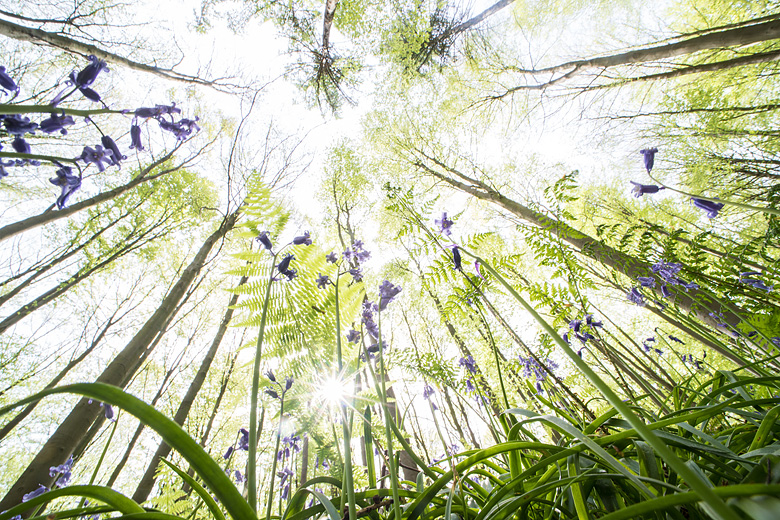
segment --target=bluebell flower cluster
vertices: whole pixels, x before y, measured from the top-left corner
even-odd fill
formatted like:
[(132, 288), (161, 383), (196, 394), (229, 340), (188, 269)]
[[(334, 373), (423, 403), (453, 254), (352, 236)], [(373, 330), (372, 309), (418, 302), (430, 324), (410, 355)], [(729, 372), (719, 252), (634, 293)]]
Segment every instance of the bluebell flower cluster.
[(356, 330), (352, 329), (347, 333), (346, 338), (349, 343), (357, 344), (359, 342), (360, 338), (360, 333)]
[(274, 399), (283, 399), (285, 395), (291, 388), (294, 382), (293, 378), (289, 376), (285, 378), (284, 383), (278, 382), (273, 374), (273, 372), (269, 370), (266, 374), (270, 381), (278, 387), (278, 391), (271, 386), (265, 388), (264, 392), (269, 396)]
[(249, 451), (249, 431), (245, 428), (240, 428), (238, 440), (235, 446), (228, 447), (223, 457), (226, 460), (230, 458), (233, 453), (237, 450), (242, 451)]
[(653, 336), (645, 339), (642, 344), (643, 348), (646, 353), (649, 353), (654, 350), (656, 354), (661, 355), (663, 354), (663, 351), (649, 344), (656, 343), (656, 338)]
[[(589, 340), (596, 340), (595, 336), (582, 327), (586, 327), (589, 329), (602, 328), (603, 326), (602, 322), (596, 320), (592, 314), (586, 314), (584, 318), (584, 324), (582, 319), (575, 319), (569, 322), (569, 328), (580, 342), (584, 344)], [(563, 339), (569, 344), (569, 337), (568, 332), (563, 334)]]
[(459, 366), (466, 368), (467, 371), (472, 374), (477, 374), (477, 369), (476, 362), (473, 357), (474, 356), (468, 355), (470, 356), (460, 358), (459, 362)]
[(644, 297), (640, 291), (635, 286), (627, 293), (627, 297), (629, 301), (637, 305), (641, 306), (645, 305)]
[(384, 280), (379, 287), (379, 303), (378, 307), (379, 311), (385, 310), (388, 304), (392, 302), (398, 294), (402, 291), (401, 287), (393, 284), (387, 280)]
[(277, 460), (281, 461), (288, 458), (292, 455), (300, 452), (301, 450), (300, 444), (302, 439), (294, 433), (282, 438), (280, 448), (277, 454)]
[(376, 340), (379, 336), (379, 330), (378, 326), (374, 320), (374, 314), (378, 309), (377, 305), (369, 301), (364, 301), (362, 307), (361, 320), (368, 333)]
[(681, 360), (686, 364), (690, 365), (698, 371), (704, 371), (704, 361), (706, 358), (707, 353), (705, 351), (701, 360), (696, 359), (693, 355), (690, 354), (681, 356)]
[(57, 466), (50, 467), (49, 472), (49, 476), (53, 478), (59, 476), (55, 483), (56, 486), (62, 488), (68, 485), (72, 476), (72, 469), (74, 462), (72, 454), (65, 463)]
[(279, 485), (281, 492), (281, 499), (288, 499), (291, 490), (292, 478), (294, 474), (290, 468), (284, 468), (276, 474), (280, 478)]
[(6, 71), (5, 66), (0, 66), (0, 89), (4, 95), (8, 95), (13, 92), (12, 100), (19, 92), (19, 87)]
[[(533, 358), (531, 357), (525, 358), (522, 356), (518, 356), (523, 369), (522, 373), (524, 377), (528, 378), (533, 376), (535, 378), (537, 393), (543, 393), (544, 391), (542, 384), (548, 376), (548, 371)], [(548, 358), (544, 362), (551, 373), (558, 369), (557, 363)]]

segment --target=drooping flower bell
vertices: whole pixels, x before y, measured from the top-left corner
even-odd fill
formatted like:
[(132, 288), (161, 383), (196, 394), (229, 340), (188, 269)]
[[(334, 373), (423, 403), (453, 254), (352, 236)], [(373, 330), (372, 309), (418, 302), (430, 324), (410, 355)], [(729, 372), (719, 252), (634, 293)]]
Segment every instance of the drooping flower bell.
[(316, 283), (319, 288), (324, 290), (330, 281), (328, 276), (321, 273), (319, 273), (319, 277), (316, 279)]
[(629, 181), (635, 186), (631, 190), (635, 198), (641, 197), (645, 194), (654, 194), (665, 188), (654, 185), (647, 185), (641, 184), (633, 181)]
[(692, 202), (697, 208), (702, 209), (707, 217), (711, 219), (717, 217), (719, 212), (724, 206), (724, 204), (707, 200), (700, 199), (696, 198), (691, 198)]
[(127, 158), (122, 154), (117, 145), (111, 137), (107, 135), (103, 135), (101, 138), (101, 142), (104, 147), (112, 152), (111, 157), (113, 164), (119, 166), (121, 161)]
[(640, 306), (644, 306), (645, 304), (644, 297), (635, 286), (627, 294), (628, 300)]
[(41, 484), (37, 489), (26, 494), (22, 498), (22, 502), (26, 502), (43, 494), (49, 491), (49, 488)]
[(74, 120), (71, 116), (67, 115), (60, 116), (56, 114), (52, 114), (51, 116), (40, 123), (39, 129), (48, 134), (58, 132), (63, 135), (67, 135), (67, 131), (65, 127), (76, 124)]
[(268, 231), (262, 231), (256, 238), (262, 245), (266, 250), (272, 250), (272, 243), (270, 239)]
[(99, 172), (104, 172), (106, 167), (114, 164), (113, 153), (110, 149), (105, 148), (100, 145), (96, 145), (94, 149), (88, 146), (85, 146), (79, 159), (87, 164), (95, 164)]
[(644, 156), (644, 164), (646, 169), (648, 173), (653, 169), (654, 163), (654, 157), (658, 150), (656, 147), (649, 149), (643, 149), (638, 152)]
[(31, 122), (28, 117), (24, 117), (18, 114), (14, 114), (12, 115), (7, 115), (3, 116), (3, 124), (7, 132), (10, 134), (18, 136), (22, 136), (28, 133), (33, 133), (37, 130), (39, 126), (37, 123)]
[(309, 231), (305, 231), (303, 235), (293, 238), (293, 244), (296, 245), (306, 245), (308, 246), (312, 244), (312, 240), (311, 240)]
[(19, 91), (19, 87), (11, 77), (7, 74), (4, 66), (0, 66), (0, 89), (2, 89), (4, 94), (8, 94), (9, 92), (14, 93), (14, 97)]
[(50, 182), (55, 185), (61, 187), (61, 193), (56, 202), (57, 206), (60, 210), (64, 208), (70, 196), (81, 187), (81, 177), (72, 174), (72, 168), (60, 165), (62, 167), (56, 171), (56, 177), (50, 179)]
[(393, 284), (387, 280), (382, 282), (379, 288), (379, 310), (383, 311), (392, 300), (402, 291), (401, 287), (397, 286)]
[(351, 329), (346, 336), (347, 341), (350, 343), (356, 344), (359, 342), (360, 338), (360, 334), (357, 330)]
[(131, 139), (131, 143), (130, 148), (135, 149), (139, 151), (143, 151), (144, 149), (143, 144), (141, 138), (141, 128), (137, 124), (133, 124), (130, 131)]
[[(69, 77), (71, 83), (88, 99), (98, 103), (101, 99), (99, 94), (89, 87), (93, 84), (100, 72), (103, 70), (109, 71), (106, 62), (97, 58), (96, 56), (91, 55), (87, 58), (92, 62), (77, 74), (74, 70)], [(59, 94), (51, 104), (55, 105), (62, 99)]]
[(440, 233), (446, 236), (450, 236), (451, 232), (450, 228), (453, 226), (454, 222), (447, 217), (447, 213), (443, 211), (441, 219), (436, 219), (435, 223), (439, 228)]
[(472, 355), (465, 357), (459, 359), (459, 365), (466, 368), (471, 374), (476, 374), (477, 370), (476, 363)]
[(453, 248), (453, 257), (454, 269), (457, 270), (461, 270), (462, 268), (461, 264), (462, 260), (461, 255), (457, 246), (456, 246), (454, 247)]

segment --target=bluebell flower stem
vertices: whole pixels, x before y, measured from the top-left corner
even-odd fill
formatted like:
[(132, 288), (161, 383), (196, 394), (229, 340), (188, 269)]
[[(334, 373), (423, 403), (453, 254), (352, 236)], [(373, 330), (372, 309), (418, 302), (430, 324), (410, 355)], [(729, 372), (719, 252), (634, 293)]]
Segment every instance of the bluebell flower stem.
[(661, 459), (665, 461), (689, 486), (707, 506), (715, 517), (722, 520), (738, 520), (739, 516), (717, 495), (711, 489), (711, 484), (706, 483), (691, 469), (658, 437), (647, 426), (638, 416), (634, 414), (629, 405), (623, 402), (610, 386), (597, 375), (538, 313), (532, 306), (528, 304), (504, 278), (488, 264), (478, 257), (467, 252), (462, 251), (481, 263), (482, 266), (488, 270), (537, 322), (568, 356), (575, 365), (646, 442), (651, 445)]
[(738, 207), (749, 210), (762, 212), (780, 216), (780, 210), (769, 208), (764, 208), (731, 201), (724, 199), (720, 199), (710, 198), (705, 196), (693, 194), (667, 186), (657, 180), (648, 171), (648, 175), (658, 184), (671, 191), (690, 197), (717, 203), (722, 203)]
[(394, 520), (401, 520), (400, 498), (399, 494), (398, 477), (398, 470), (395, 463), (395, 459), (393, 451), (393, 437), (391, 423), (395, 419), (390, 416), (390, 412), (387, 400), (386, 384), (385, 380), (388, 375), (385, 368), (383, 357), (383, 347), (381, 329), (381, 311), (377, 311), (377, 323), (379, 331), (378, 337), (379, 347), (377, 355), (379, 367), (379, 379), (381, 391), (380, 398), (382, 404), (385, 420), (385, 428), (387, 447), (387, 458), (391, 482), (391, 486), (393, 501), (392, 507)]
[[(118, 419), (113, 422), (113, 426), (99, 458), (92, 473), (89, 481), (89, 485), (93, 485), (97, 477), (99, 471), (109, 447), (112, 439), (116, 431), (119, 421)], [(86, 503), (86, 498), (82, 498), (80, 502), (79, 507), (85, 507)]]
[(279, 418), (279, 424), (276, 436), (275, 448), (272, 454), (272, 466), (270, 483), (268, 493), (268, 498), (266, 514), (266, 520), (270, 520), (274, 498), (274, 485), (276, 473), (278, 455), (281, 437), (281, 431), (284, 412), (284, 395), (282, 395), (281, 400)]
[(133, 113), (125, 110), (109, 109), (94, 109), (90, 110), (62, 108), (49, 105), (24, 105), (4, 104), (0, 103), (0, 114), (9, 115), (17, 114), (40, 113), (49, 113), (63, 116), (66, 115), (85, 117), (103, 114), (114, 114)]
[(41, 161), (46, 161), (56, 163), (69, 163), (76, 164), (76, 159), (57, 156), (30, 154), (11, 152), (0, 152), (0, 158), (36, 160)]
[(268, 309), (270, 301), (270, 293), (274, 278), (274, 270), (277, 256), (275, 253), (270, 266), (270, 272), (264, 299), (253, 369), (252, 388), (250, 398), (249, 446), (247, 468), (247, 486), (248, 490), (247, 499), (250, 507), (257, 512), (257, 470), (256, 465), (258, 432), (257, 427), (257, 415), (260, 374), (260, 366), (262, 358), (262, 347)]
[[(342, 418), (343, 440), (344, 446), (344, 469), (342, 497), (346, 494), (349, 514), (349, 520), (356, 520), (357, 516), (355, 501), (355, 494), (353, 478), (351, 446), (351, 432), (349, 416), (347, 410), (346, 396), (344, 396), (340, 403)], [(340, 317), (339, 294), (339, 277), (340, 273), (337, 273), (335, 281), (336, 345), (338, 374), (336, 378), (341, 378), (343, 373), (342, 340), (341, 335)]]

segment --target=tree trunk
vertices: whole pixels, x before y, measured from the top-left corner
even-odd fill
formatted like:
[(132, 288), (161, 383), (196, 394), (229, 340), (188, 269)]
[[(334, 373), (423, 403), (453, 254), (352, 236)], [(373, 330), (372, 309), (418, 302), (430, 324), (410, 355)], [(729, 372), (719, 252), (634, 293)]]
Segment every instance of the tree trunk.
[(160, 159), (143, 169), (139, 174), (126, 184), (94, 196), (90, 198), (73, 204), (61, 210), (53, 211), (53, 206), (42, 213), (11, 224), (0, 227), (0, 242), (19, 234), (66, 217), (106, 201), (111, 200), (143, 183), (156, 179), (164, 175), (178, 170), (187, 164), (188, 160), (172, 168), (163, 170), (153, 175), (148, 175), (152, 170), (169, 160), (179, 148), (180, 144), (176, 148)]
[(456, 36), (471, 29), (482, 22), (489, 17), (513, 3), (515, 0), (500, 0), (477, 15), (462, 23), (456, 26), (449, 32), (451, 36)]
[[(238, 211), (226, 217), (218, 228), (205, 242), (179, 279), (163, 300), (158, 308), (126, 346), (111, 362), (98, 378), (97, 382), (116, 385), (122, 387), (124, 381), (128, 381), (138, 368), (137, 364), (144, 355), (147, 348), (169, 321), (173, 312), (204, 265), (213, 247), (235, 224), (239, 215)], [(49, 486), (53, 485), (54, 477), (49, 476), (49, 467), (64, 463), (69, 456), (82, 440), (85, 434), (85, 425), (91, 425), (101, 413), (101, 408), (98, 403), (91, 403), (86, 399), (81, 399), (39, 452), (0, 502), (0, 510), (6, 510), (22, 502), (22, 496), (42, 485)]]
[[(634, 280), (641, 276), (648, 276), (651, 272), (650, 266), (645, 261), (619, 251), (600, 241), (595, 239), (563, 222), (533, 210), (504, 196), (483, 182), (469, 177), (416, 150), (421, 155), (448, 173), (456, 176), (466, 182), (461, 182), (435, 170), (418, 159), (413, 163), (425, 172), (455, 188), (482, 200), (490, 202), (508, 211), (526, 222), (551, 233), (572, 246), (580, 253)], [(692, 313), (700, 320), (719, 332), (723, 331), (714, 315), (722, 313), (724, 323), (732, 328), (743, 321), (742, 316), (748, 316), (737, 307), (732, 305), (726, 306), (713, 301), (711, 297), (699, 289), (690, 289), (686, 292), (679, 290), (674, 295), (674, 303), (687, 313)], [(652, 289), (661, 302), (665, 299), (659, 285)]]
[[(228, 306), (212, 343), (186, 393), (174, 417), (174, 421), (182, 427), (188, 416), (195, 399), (202, 388), (217, 352), (226, 333), (234, 311), (234, 307), (238, 300), (239, 294), (234, 292), (229, 301)], [(156, 471), (161, 459), (167, 457), (171, 450), (170, 446), (164, 442), (161, 442), (151, 461), (145, 473), (141, 479), (132, 498), (137, 503), (143, 503), (149, 496), (156, 480)], [(249, 278), (245, 276), (240, 279), (238, 286), (244, 285)]]
[(112, 53), (93, 45), (70, 38), (61, 34), (49, 32), (16, 24), (9, 21), (0, 19), (0, 34), (13, 39), (30, 42), (37, 45), (42, 43), (69, 52), (85, 56), (93, 55), (110, 63), (117, 64), (133, 70), (153, 74), (165, 79), (182, 82), (188, 84), (196, 84), (215, 88), (219, 86), (216, 80), (206, 80), (199, 77), (183, 74), (170, 69), (157, 67), (134, 61)]

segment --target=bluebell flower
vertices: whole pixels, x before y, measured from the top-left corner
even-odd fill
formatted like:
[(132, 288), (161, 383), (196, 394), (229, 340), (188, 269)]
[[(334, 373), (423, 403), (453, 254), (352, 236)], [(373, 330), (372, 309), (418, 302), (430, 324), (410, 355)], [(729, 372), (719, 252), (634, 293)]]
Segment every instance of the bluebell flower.
[(141, 138), (141, 129), (139, 125), (133, 124), (130, 131), (131, 139), (131, 143), (130, 148), (135, 149), (139, 151), (143, 151), (144, 149), (143, 144)]
[(589, 340), (593, 340), (597, 339), (591, 334), (584, 332), (582, 333), (575, 333), (575, 335), (579, 341), (580, 341), (584, 344), (585, 343)]
[(270, 368), (265, 374), (268, 379), (273, 382), (277, 382), (277, 381), (273, 372)]
[(104, 409), (104, 414), (106, 419), (110, 421), (114, 421), (115, 419), (115, 414), (112, 405), (111, 405), (107, 403), (103, 403)]
[(562, 339), (568, 344), (570, 344), (570, 341), (568, 336), (568, 332), (567, 332), (562, 335)]
[(280, 479), (279, 485), (282, 490), (281, 497), (283, 499), (287, 499), (289, 495), (291, 488), (292, 479), (291, 477), (295, 474), (288, 468), (284, 468), (283, 470), (277, 473)]
[(435, 390), (430, 385), (426, 384), (425, 383), (423, 390), (423, 398), (426, 400), (430, 399), (430, 398), (435, 392)]
[(239, 438), (237, 446), (237, 449), (245, 451), (249, 451), (249, 431), (245, 428), (240, 428), (239, 433)]
[(598, 328), (604, 327), (603, 326), (602, 322), (598, 321), (595, 321), (594, 316), (591, 314), (587, 314), (585, 316), (587, 326)]
[(234, 476), (235, 480), (238, 485), (242, 485), (246, 480), (245, 476), (238, 470), (234, 470)]
[(476, 391), (476, 389), (471, 378), (468, 378), (466, 381), (466, 390), (472, 393)]
[(569, 328), (575, 331), (575, 332), (579, 332), (581, 327), (582, 321), (578, 319), (576, 319), (569, 322)]
[(662, 293), (665, 298), (671, 298), (672, 296), (672, 294), (665, 284), (660, 287)]
[(359, 240), (355, 240), (352, 245), (352, 248), (354, 251), (358, 251), (363, 249), (364, 245), (362, 241), (362, 240), (357, 239)]
[(49, 134), (56, 132), (58, 132), (63, 135), (67, 135), (67, 131), (65, 127), (76, 124), (74, 120), (71, 116), (67, 115), (60, 116), (56, 114), (51, 114), (51, 116), (40, 123), (39, 129), (43, 132)]
[(295, 270), (289, 269), (289, 266), (294, 257), (292, 254), (287, 254), (277, 266), (277, 269), (279, 273), (286, 276), (291, 280), (295, 277)]
[(476, 363), (472, 355), (468, 355), (470, 356), (460, 358), (459, 362), (459, 366), (465, 367), (471, 374), (476, 374), (477, 370)]
[(61, 488), (67, 486), (72, 476), (73, 456), (71, 455), (64, 464), (56, 466), (50, 467), (49, 472), (49, 476), (53, 478), (59, 475), (59, 477), (55, 483), (55, 485)]
[(644, 306), (645, 304), (643, 295), (639, 291), (635, 286), (627, 294), (628, 300), (640, 306)]
[(330, 263), (336, 263), (337, 259), (338, 261), (338, 255), (334, 252), (332, 252), (327, 255), (326, 256), (326, 261)]
[(56, 202), (57, 206), (60, 210), (64, 208), (70, 196), (81, 187), (81, 177), (73, 175), (70, 167), (59, 165), (62, 167), (56, 171), (56, 177), (50, 179), (49, 181), (53, 184), (61, 187), (61, 193)]
[(387, 280), (386, 280), (380, 284), (379, 289), (379, 310), (383, 312), (387, 306), (402, 290), (400, 287), (393, 284)]
[(324, 275), (321, 273), (319, 273), (319, 277), (316, 279), (316, 283), (319, 288), (324, 290), (330, 281), (328, 276)]
[(451, 228), (454, 223), (452, 220), (447, 217), (447, 213), (443, 211), (441, 219), (436, 219), (435, 223), (438, 227), (440, 233), (446, 236), (451, 236)]
[(654, 163), (654, 157), (658, 150), (656, 147), (649, 149), (642, 149), (639, 153), (643, 155), (644, 159), (644, 164), (646, 169), (648, 173), (653, 169)]
[(742, 283), (767, 292), (771, 292), (773, 290), (773, 286), (768, 286), (762, 281), (757, 278), (761, 273), (754, 271), (749, 271), (740, 273), (740, 283)]
[(31, 148), (29, 144), (21, 136), (17, 136), (11, 143), (12, 147), (17, 153), (26, 154), (31, 154)]
[(29, 118), (16, 114), (8, 115), (3, 116), (3, 124), (7, 132), (10, 134), (18, 136), (22, 136), (28, 133), (33, 133), (40, 127), (36, 122), (31, 122)]
[(112, 164), (119, 166), (121, 161), (122, 160), (126, 159), (126, 156), (122, 155), (117, 145), (111, 137), (104, 134), (101, 138), (101, 142), (104, 147), (112, 152), (111, 154)]
[(198, 118), (193, 119), (195, 120), (183, 118), (181, 120), (174, 122), (169, 122), (164, 119), (157, 119), (158, 123), (161, 129), (173, 133), (176, 137), (177, 140), (184, 140), (189, 137), (192, 133), (200, 130), (200, 128), (197, 124)]
[(347, 248), (342, 254), (344, 258), (347, 262), (351, 261), (354, 255), (354, 253), (351, 248)]
[(171, 103), (171, 105), (157, 105), (154, 107), (142, 107), (134, 110), (134, 116), (146, 119), (160, 117), (167, 114), (169, 115), (180, 114), (181, 110), (175, 107), (175, 103)]
[(285, 392), (289, 390), (292, 386), (294, 382), (294, 380), (292, 377), (288, 376), (285, 380), (284, 390)]
[(637, 277), (637, 279), (642, 287), (647, 287), (651, 288), (655, 287), (656, 283), (654, 278), (650, 277), (641, 277)]
[(8, 75), (4, 66), (0, 66), (0, 89), (3, 89), (4, 94), (8, 94), (9, 92), (13, 92), (15, 96), (19, 91), (19, 87), (12, 78)]
[(682, 344), (686, 344), (683, 341), (676, 337), (672, 335), (668, 335), (668, 338), (672, 341)]
[(353, 281), (356, 283), (362, 281), (363, 277), (362, 273), (361, 268), (357, 267), (358, 268), (353, 268), (349, 269), (348, 273), (353, 277)]
[(113, 153), (110, 149), (106, 149), (100, 145), (96, 145), (94, 149), (88, 146), (85, 146), (79, 159), (87, 164), (85, 165), (95, 164), (99, 171), (100, 172), (104, 172), (106, 167), (114, 164)]
[(228, 447), (228, 448), (223, 456), (223, 457), (225, 460), (229, 459), (232, 454), (234, 451), (234, 447), (232, 446)]
[(360, 338), (360, 334), (357, 330), (351, 329), (346, 336), (347, 341), (350, 343), (356, 344), (359, 342)]
[(37, 489), (26, 494), (22, 498), (22, 502), (26, 502), (43, 494), (49, 491), (49, 488), (41, 484)]
[(359, 263), (364, 263), (369, 260), (371, 256), (370, 252), (365, 250), (361, 250), (354, 253), (355, 260)]
[(278, 399), (279, 397), (278, 393), (272, 388), (271, 387), (267, 387), (264, 391), (267, 395), (274, 399)]
[(91, 63), (78, 73), (72, 72), (70, 76), (73, 82), (77, 87), (82, 88), (88, 87), (92, 85), (101, 71), (105, 70), (109, 72), (106, 62), (97, 58), (96, 56), (92, 55), (87, 57)]
[(456, 270), (460, 270), (462, 269), (461, 265), (462, 259), (460, 254), (459, 249), (456, 245), (454, 248), (453, 246), (453, 255), (454, 269)]
[(647, 185), (641, 184), (633, 181), (629, 181), (635, 186), (631, 190), (635, 198), (639, 198), (646, 194), (654, 194), (665, 188), (655, 185)]
[(379, 334), (379, 329), (373, 318), (374, 314), (373, 313), (377, 310), (377, 306), (371, 302), (365, 301), (362, 308), (362, 316), (361, 320), (365, 327), (367, 332), (374, 338), (378, 338)]
[(299, 236), (293, 238), (293, 244), (296, 245), (306, 245), (308, 246), (312, 244), (312, 240), (311, 240), (309, 231), (305, 231), (303, 235)]
[(268, 231), (263, 231), (255, 238), (265, 249), (270, 251), (272, 248), (272, 243), (270, 239)]
[(702, 209), (707, 217), (711, 219), (717, 217), (719, 212), (724, 206), (724, 204), (702, 199), (691, 198), (692, 202), (697, 208)]

